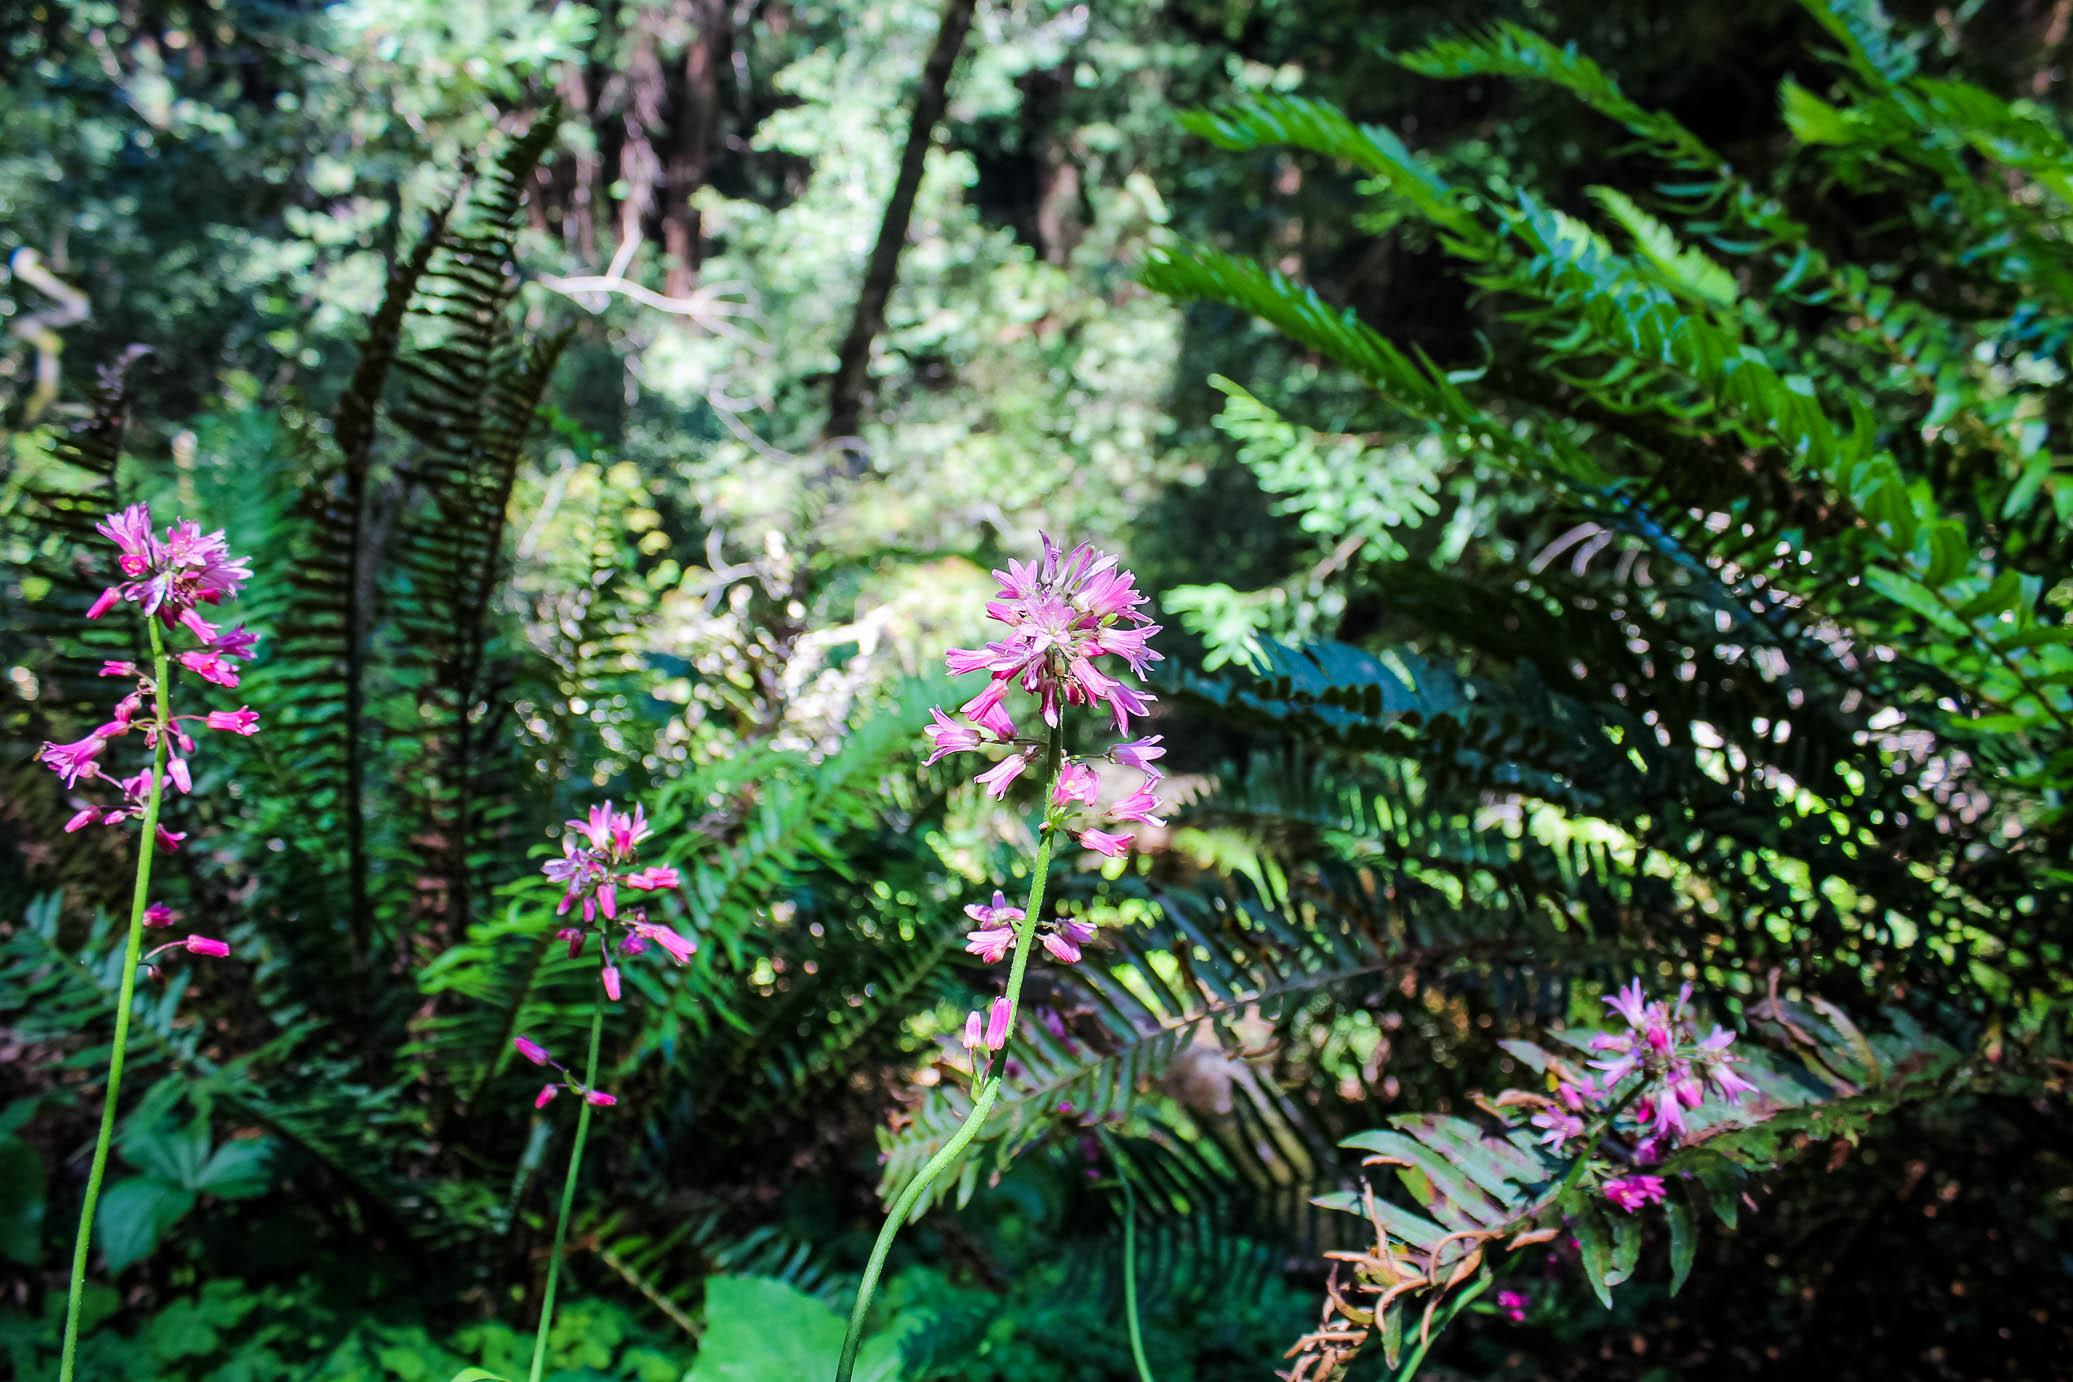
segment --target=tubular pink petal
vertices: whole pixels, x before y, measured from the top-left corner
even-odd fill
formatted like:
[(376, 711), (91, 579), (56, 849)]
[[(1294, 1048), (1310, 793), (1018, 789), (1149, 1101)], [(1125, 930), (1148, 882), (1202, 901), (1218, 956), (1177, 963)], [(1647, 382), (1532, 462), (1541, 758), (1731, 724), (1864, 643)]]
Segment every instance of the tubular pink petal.
[(560, 1086), (553, 1084), (546, 1084), (535, 1098), (534, 1105), (536, 1109), (542, 1109), (560, 1093)]
[(992, 1051), (999, 1051), (1004, 1045), (1010, 1030), (1012, 1010), (1006, 996), (994, 999), (988, 1011), (988, 1020), (984, 1037), (986, 1047)]
[(585, 1102), (593, 1106), (608, 1107), (616, 1104), (616, 1096), (602, 1091), (593, 1090), (587, 1092), (584, 1096)]
[(520, 1056), (536, 1065), (544, 1066), (550, 1057), (547, 1050), (524, 1036), (517, 1036), (512, 1039), (514, 1048)]
[(192, 953), (215, 957), (224, 957), (230, 953), (230, 947), (223, 941), (197, 935), (189, 934), (182, 943), (185, 949)]
[(612, 1001), (619, 1001), (621, 994), (621, 979), (620, 972), (616, 966), (606, 964), (601, 971), (601, 981), (608, 996)]
[(1027, 755), (1016, 754), (1007, 758), (990, 770), (975, 777), (974, 781), (984, 786), (988, 795), (996, 800), (1003, 798), (1009, 786), (1028, 766)]

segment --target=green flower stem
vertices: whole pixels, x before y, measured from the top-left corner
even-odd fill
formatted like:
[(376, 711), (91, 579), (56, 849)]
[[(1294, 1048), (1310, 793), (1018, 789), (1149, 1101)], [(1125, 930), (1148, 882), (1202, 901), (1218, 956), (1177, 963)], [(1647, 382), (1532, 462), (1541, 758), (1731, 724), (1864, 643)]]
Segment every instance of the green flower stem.
[[(850, 1382), (861, 1343), (868, 1308), (895, 1237), (930, 1185), (954, 1164), (978, 1134), (997, 1099), (1004, 1079), (997, 1076), (980, 1082), (972, 1108), (959, 1128), (897, 1197), (877, 1237), (858, 1290), (839, 1359), (835, 1382)], [(1017, 932), (1006, 992), (1009, 1009), (1009, 1036), (1012, 1040), (1021, 989), (1043, 902), (1054, 832), (1047, 828), (1040, 833), (1030, 891)], [(1048, 813), (1062, 758), (1062, 728), (1052, 727), (1048, 738), (1042, 803)], [(1005, 1044), (1000, 1058), (1005, 1066)]]
[(146, 798), (124, 962), (120, 981), (114, 1038), (100, 1124), (75, 1241), (61, 1352), (59, 1382), (72, 1382), (92, 1227), (112, 1139), (142, 943), (143, 916), (147, 903), (166, 768), (171, 727), (166, 697), (169, 663), (157, 619), (146, 616), (153, 668), (153, 717), (156, 741), (153, 772)]
[(1123, 1193), (1125, 1211), (1123, 1255), (1124, 1297), (1128, 1338), (1140, 1382), (1154, 1382), (1145, 1351), (1141, 1333), (1135, 1275), (1134, 1210), (1134, 1192), (1126, 1166), (1108, 1130), (1097, 1126), (1095, 1131), (1114, 1168)]
[(575, 1137), (565, 1178), (556, 1230), (529, 1375), (529, 1382), (541, 1382), (555, 1306), (559, 1271), (592, 1108), (587, 1096), (596, 1084), (599, 1049), (606, 999), (601, 983), (595, 1001), (583, 1091)]

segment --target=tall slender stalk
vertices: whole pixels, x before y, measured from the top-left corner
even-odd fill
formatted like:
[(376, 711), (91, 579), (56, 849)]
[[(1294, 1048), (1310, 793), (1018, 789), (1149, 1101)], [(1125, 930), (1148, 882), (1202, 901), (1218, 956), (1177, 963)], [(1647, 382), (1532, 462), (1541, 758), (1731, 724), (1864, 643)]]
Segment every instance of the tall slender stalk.
[(1128, 1170), (1114, 1141), (1106, 1129), (1096, 1126), (1095, 1131), (1115, 1170), (1124, 1197), (1124, 1224), (1123, 1267), (1126, 1326), (1134, 1363), (1141, 1382), (1154, 1382), (1143, 1343), (1136, 1286), (1134, 1226), (1135, 1217), (1134, 1193)]
[(591, 1135), (591, 1090), (597, 1089), (597, 1042), (605, 1030), (605, 991), (599, 983), (596, 1006), (591, 1009), (591, 1054), (583, 1065), (583, 1109), (576, 1117), (576, 1145), (568, 1150), (568, 1175), (562, 1179), (562, 1215), (553, 1222), (553, 1256), (547, 1260), (547, 1293), (539, 1305), (539, 1332), (533, 1335), (533, 1368), (530, 1382), (539, 1382), (539, 1375), (547, 1363), (547, 1332), (553, 1328), (553, 1291), (562, 1279), (562, 1243), (568, 1242), (568, 1210), (576, 1201), (576, 1173), (583, 1165), (583, 1141)]
[(562, 1194), (558, 1219), (528, 1381), (540, 1382), (553, 1319), (560, 1266), (592, 1108), (588, 1095), (595, 1088), (600, 1040), (606, 1001), (605, 991), (600, 984), (596, 997), (578, 1121)]
[[(999, 1096), (1003, 1075), (980, 1080), (972, 1108), (963, 1123), (896, 1199), (878, 1235), (859, 1286), (840, 1355), (835, 1382), (850, 1382), (870, 1303), (894, 1239), (930, 1185), (955, 1164), (964, 1151), (977, 1136)], [(1053, 844), (1053, 831), (1043, 830), (1033, 865), (1031, 888), (1017, 932), (1006, 993), (1009, 1010), (1009, 1037), (1011, 1041), (1020, 993), (1043, 901)], [(1062, 727), (1052, 726), (1047, 743), (1043, 798), (1047, 808), (1059, 773), (1062, 754)]]
[(169, 661), (157, 620), (146, 616), (153, 666), (153, 712), (156, 744), (139, 845), (131, 911), (118, 996), (116, 1024), (101, 1118), (74, 1247), (62, 1344), (59, 1382), (70, 1382), (74, 1374), (84, 1283), (88, 1264), (92, 1225), (104, 1176), (116, 1117), (138, 966), (142, 948), (143, 915), (146, 907), (172, 727), (166, 697)]

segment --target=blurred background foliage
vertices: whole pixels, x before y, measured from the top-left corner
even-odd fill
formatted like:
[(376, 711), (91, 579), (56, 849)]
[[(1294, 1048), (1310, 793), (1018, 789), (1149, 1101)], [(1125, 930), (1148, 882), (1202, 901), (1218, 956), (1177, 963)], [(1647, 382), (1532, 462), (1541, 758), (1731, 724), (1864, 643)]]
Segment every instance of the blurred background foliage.
[(1119, 1166), (1137, 1185), (1147, 1335), (1162, 1380), (1261, 1377), (1318, 1318), (1327, 1252), (1359, 1235), (1312, 1198), (1356, 1181), (1347, 1135), (1520, 1081), (1499, 1040), (1596, 1019), (1598, 995), (1635, 973), (1743, 1028), (1766, 995), (1820, 996), (1872, 1025), (1886, 1009), (1988, 1068), (1747, 1184), (1756, 1213), (1703, 1235), (1685, 1294), (1647, 1268), (1604, 1309), (1568, 1262), (1526, 1266), (1528, 1319), (1465, 1315), (1433, 1362), (1471, 1376), (2039, 1376), (2072, 1351), (2073, 1182), (2063, 1081), (2073, 663), (2067, 635), (2066, 343), (2073, 316), (2062, 4), (1306, 3), (978, 3), (914, 195), (854, 433), (831, 430), (831, 392), (946, 10), (920, 0), (342, 0), (42, 0), (0, 13), (0, 596), (1, 1345), (21, 1377), (46, 1370), (109, 1030), (127, 843), (58, 829), (71, 809), (33, 749), (88, 730), (130, 630), (79, 624), (104, 562), (92, 519), (135, 498), (224, 527), (257, 568), (242, 615), (268, 639), (242, 690), (266, 732), (207, 747), (159, 895), (234, 954), (147, 988), (103, 1231), (92, 1376), (444, 1378), (460, 1365), (512, 1366), (536, 1302), (562, 1110), (532, 1114), (508, 1037), (578, 1042), (590, 979), (550, 941), (553, 892), (535, 876), (555, 824), (600, 797), (644, 801), (687, 884), (668, 906), (702, 951), (686, 971), (632, 965), (604, 1064), (620, 1102), (590, 1154), (555, 1353), (565, 1377), (774, 1379), (820, 1366), (882, 1203), (959, 1115), (950, 1034), (988, 982), (961, 951), (961, 905), (1024, 879), (1028, 829), (916, 755), (943, 647), (979, 638), (987, 572), (1049, 529), (1123, 552), (1168, 624), (1160, 719), (1184, 804), (1130, 861), (1066, 876), (1063, 903), (1105, 926), (1083, 966), (1048, 978), (1015, 1087), (960, 1184), (901, 1242), (873, 1358), (888, 1377), (1121, 1378)]

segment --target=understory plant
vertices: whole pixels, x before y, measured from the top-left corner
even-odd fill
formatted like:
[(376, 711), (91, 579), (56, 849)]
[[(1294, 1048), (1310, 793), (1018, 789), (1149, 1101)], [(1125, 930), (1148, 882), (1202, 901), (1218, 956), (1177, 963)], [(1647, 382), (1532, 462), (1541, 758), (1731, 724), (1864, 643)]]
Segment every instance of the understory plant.
[[(1161, 656), (1148, 645), (1160, 628), (1138, 609), (1149, 601), (1114, 557), (1083, 543), (1064, 552), (1044, 533), (1040, 558), (993, 572), (1000, 588), (985, 613), (1009, 632), (979, 649), (952, 649), (944, 659), (952, 675), (987, 672), (987, 684), (952, 716), (931, 710), (929, 764), (952, 753), (1000, 753), (996, 763), (973, 777), (994, 801), (1004, 800), (1015, 781), (1037, 765), (1042, 810), (1026, 902), (1011, 907), (1002, 892), (964, 910), (978, 926), (967, 935), (967, 950), (989, 965), (1010, 960), (1003, 992), (965, 1019), (961, 1040), (970, 1060), (971, 1106), (962, 1123), (895, 1198), (870, 1254), (850, 1316), (835, 1381), (850, 1382), (874, 1291), (898, 1231), (935, 1181), (953, 1169), (982, 1128), (1001, 1092), (1031, 950), (1037, 943), (1059, 964), (1077, 964), (1095, 928), (1081, 919), (1044, 917), (1045, 886), (1058, 835), (1068, 835), (1097, 855), (1117, 858), (1130, 848), (1133, 836), (1103, 826), (1161, 822), (1156, 762), (1163, 754), (1162, 735), (1128, 739), (1097, 752), (1068, 748), (1070, 712), (1106, 708), (1113, 733), (1122, 738), (1153, 699), (1097, 666), (1097, 659), (1114, 656), (1138, 679)], [(1015, 720), (1033, 710), (1044, 727), (1042, 734), (1021, 734)]]
[(512, 1039), (516, 1053), (534, 1064), (555, 1069), (561, 1078), (543, 1085), (534, 1100), (535, 1110), (543, 1110), (565, 1089), (580, 1097), (579, 1114), (566, 1168), (529, 1373), (530, 1382), (540, 1382), (546, 1362), (562, 1260), (592, 1108), (614, 1106), (616, 1097), (597, 1088), (597, 1073), (606, 1002), (619, 1002), (622, 990), (619, 959), (640, 955), (653, 945), (679, 965), (688, 962), (697, 945), (667, 924), (651, 922), (645, 906), (620, 907), (620, 889), (638, 895), (677, 888), (681, 880), (676, 868), (664, 865), (634, 869), (639, 844), (652, 833), (642, 806), (618, 812), (609, 800), (591, 809), (585, 819), (567, 821), (561, 857), (547, 860), (541, 872), (565, 889), (556, 914), (563, 918), (580, 905), (581, 922), (561, 925), (555, 938), (567, 942), (570, 960), (580, 959), (589, 941), (596, 940), (599, 969), (583, 1073), (580, 1082), (542, 1046), (521, 1033)]
[[(116, 548), (121, 579), (110, 584), (86, 611), (87, 619), (99, 619), (123, 604), (137, 605), (150, 647), (146, 665), (120, 659), (106, 660), (100, 674), (132, 688), (116, 703), (110, 719), (76, 742), (43, 744), (38, 757), (57, 774), (77, 805), (65, 830), (139, 822), (129, 917), (99, 1124), (72, 1254), (59, 1376), (65, 1382), (73, 1376), (93, 1225), (116, 1122), (137, 974), (171, 949), (218, 958), (230, 953), (226, 942), (195, 933), (142, 952), (145, 927), (172, 925), (172, 910), (150, 901), (152, 859), (158, 850), (177, 850), (187, 836), (160, 822), (167, 783), (184, 795), (194, 788), (188, 756), (196, 752), (195, 728), (247, 736), (258, 732), (257, 716), (246, 706), (233, 711), (174, 713), (173, 667), (209, 684), (234, 690), (240, 682), (235, 663), (253, 658), (257, 638), (241, 625), (225, 631), (200, 612), (234, 598), (252, 573), (248, 561), (231, 556), (224, 531), (203, 534), (198, 523), (181, 519), (157, 534), (148, 505), (135, 503), (95, 526)], [(136, 731), (151, 755), (147, 766), (127, 775), (103, 761), (111, 745)], [(167, 639), (177, 631), (194, 645), (170, 653)]]

